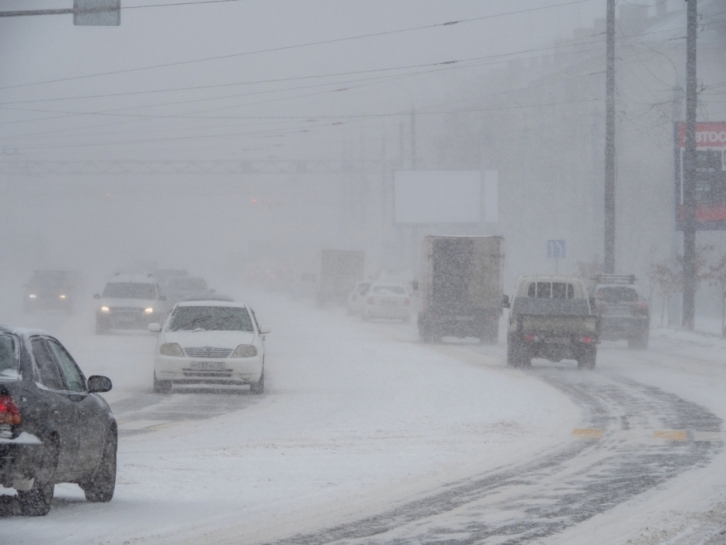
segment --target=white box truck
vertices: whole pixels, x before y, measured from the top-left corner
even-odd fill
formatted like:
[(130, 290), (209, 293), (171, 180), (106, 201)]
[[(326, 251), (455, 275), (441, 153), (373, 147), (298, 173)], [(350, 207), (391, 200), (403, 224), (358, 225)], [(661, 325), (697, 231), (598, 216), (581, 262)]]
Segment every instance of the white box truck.
[(419, 287), (421, 300), (418, 318), (419, 333), (423, 342), (439, 342), (443, 336), (466, 337), (478, 337), (482, 343), (497, 343), (499, 321), (502, 314), (503, 287), (502, 283), (503, 237), (463, 236), (425, 236), (422, 245), (422, 263)]

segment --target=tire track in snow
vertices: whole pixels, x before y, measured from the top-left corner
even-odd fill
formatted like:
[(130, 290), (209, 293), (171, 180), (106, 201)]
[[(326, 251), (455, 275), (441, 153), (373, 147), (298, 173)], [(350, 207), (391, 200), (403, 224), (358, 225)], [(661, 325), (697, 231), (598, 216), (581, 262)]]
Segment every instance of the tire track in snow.
[[(629, 380), (562, 368), (536, 368), (528, 372), (565, 393), (584, 409), (586, 416), (582, 427), (603, 430), (601, 439), (575, 439), (556, 451), (525, 464), (496, 470), (454, 482), (431, 493), (375, 515), (325, 529), (272, 542), (276, 545), (359, 544), (417, 545), (425, 543), (476, 544), (486, 543), (509, 544), (531, 542), (560, 532), (664, 483), (685, 471), (706, 465), (722, 448), (722, 442), (696, 441), (694, 437), (721, 431), (721, 420), (704, 408), (667, 392)], [(653, 432), (658, 429), (687, 431), (685, 442), (654, 438)]]

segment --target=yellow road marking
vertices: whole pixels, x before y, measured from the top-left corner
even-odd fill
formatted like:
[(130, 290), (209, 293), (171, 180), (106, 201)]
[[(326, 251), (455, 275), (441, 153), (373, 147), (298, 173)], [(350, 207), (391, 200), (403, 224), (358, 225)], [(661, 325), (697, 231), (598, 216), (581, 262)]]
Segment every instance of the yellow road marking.
[(591, 439), (601, 439), (604, 433), (604, 430), (600, 429), (576, 428), (572, 431), (572, 435), (582, 438)]
[(687, 441), (687, 432), (684, 430), (656, 430), (652, 433), (654, 438), (662, 439), (670, 441)]
[(714, 432), (694, 431), (692, 434), (694, 441), (717, 442), (724, 441), (726, 437), (723, 432)]

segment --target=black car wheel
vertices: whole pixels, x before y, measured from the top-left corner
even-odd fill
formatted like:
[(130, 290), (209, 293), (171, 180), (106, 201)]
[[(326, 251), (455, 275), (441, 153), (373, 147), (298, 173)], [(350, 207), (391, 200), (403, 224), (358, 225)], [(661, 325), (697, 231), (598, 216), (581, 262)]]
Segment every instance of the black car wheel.
[(153, 391), (156, 393), (170, 393), (172, 386), (171, 381), (157, 380), (154, 375), (153, 386)]
[(84, 492), (87, 501), (92, 502), (109, 502), (113, 497), (115, 489), (117, 458), (117, 435), (115, 429), (110, 429), (108, 433), (104, 447), (103, 454), (98, 466), (90, 477), (79, 484)]
[(250, 391), (254, 394), (259, 394), (257, 395), (264, 393), (264, 370), (263, 370), (261, 375), (259, 381), (250, 385)]
[(56, 438), (51, 438), (47, 440), (42, 466), (35, 476), (33, 485), (31, 490), (17, 492), (19, 502), (22, 514), (28, 516), (46, 516), (50, 510), (54, 492), (54, 480), (59, 454), (59, 446)]

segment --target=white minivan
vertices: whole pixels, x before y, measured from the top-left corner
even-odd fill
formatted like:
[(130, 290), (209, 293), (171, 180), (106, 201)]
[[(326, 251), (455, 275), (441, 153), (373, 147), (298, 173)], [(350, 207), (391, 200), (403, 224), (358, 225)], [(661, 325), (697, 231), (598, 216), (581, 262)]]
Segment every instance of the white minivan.
[(153, 275), (130, 274), (118, 274), (108, 281), (102, 293), (93, 296), (100, 301), (96, 309), (96, 333), (101, 334), (114, 330), (147, 329), (149, 323), (156, 323), (163, 322), (167, 314), (166, 297), (161, 294), (159, 286)]

